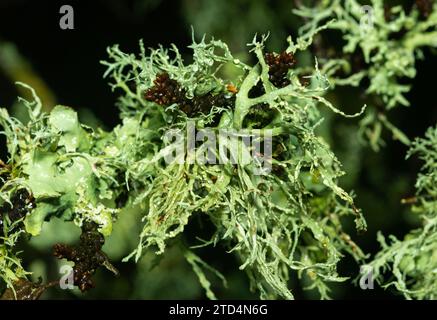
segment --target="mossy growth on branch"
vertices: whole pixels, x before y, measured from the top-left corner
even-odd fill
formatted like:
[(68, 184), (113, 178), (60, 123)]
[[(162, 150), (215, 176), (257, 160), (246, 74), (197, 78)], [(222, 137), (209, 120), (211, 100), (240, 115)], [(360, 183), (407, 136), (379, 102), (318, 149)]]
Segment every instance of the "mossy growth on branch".
[[(120, 94), (118, 102), (122, 123), (110, 131), (94, 130), (80, 123), (76, 113), (69, 107), (57, 106), (48, 114), (41, 111), (42, 106), (35, 92), (33, 101), (24, 101), (29, 111), (30, 121), (22, 123), (1, 109), (0, 124), (7, 139), (9, 158), (1, 167), (0, 205), (8, 209), (2, 215), (0, 275), (9, 289), (28, 274), (21, 266), (15, 246), (18, 238), (35, 237), (44, 232), (44, 227), (54, 217), (73, 222), (80, 228), (93, 223), (103, 237), (109, 237), (123, 207), (137, 206), (141, 208), (143, 225), (137, 248), (125, 258), (139, 260), (146, 251), (153, 250), (157, 255), (164, 254), (168, 246), (179, 245), (209, 298), (214, 299), (211, 274), (226, 283), (224, 276), (195, 252), (198, 247), (217, 246), (234, 255), (249, 278), (252, 289), (259, 292), (261, 298), (294, 298), (289, 281), (293, 272), (309, 289), (317, 289), (321, 298), (329, 298), (329, 283), (347, 280), (337, 273), (337, 264), (346, 253), (359, 261), (365, 256), (343, 229), (343, 219), (348, 216), (355, 220), (357, 229), (364, 232), (366, 224), (351, 195), (338, 185), (338, 178), (343, 174), (340, 163), (327, 144), (315, 131), (322, 121), (319, 108), (327, 108), (339, 116), (354, 117), (361, 115), (365, 109), (349, 116), (322, 97), (332, 84), (316, 64), (304, 67), (294, 60), (295, 54), (310, 45), (316, 30), (294, 41), (288, 38), (288, 46), (281, 54), (264, 52), (265, 37), (255, 37), (248, 47), (257, 60), (253, 67), (234, 57), (225, 43), (215, 40), (195, 42), (189, 47), (193, 50), (191, 63), (185, 63), (176, 47), (152, 49), (148, 54), (140, 42), (140, 56), (123, 52), (117, 45), (108, 49), (109, 59), (105, 76), (111, 79), (111, 87)], [(191, 128), (195, 130), (232, 131), (246, 137), (256, 137), (262, 143), (271, 138), (272, 152), (270, 158), (258, 153), (250, 163), (241, 160), (254, 150), (242, 142), (237, 143), (237, 150), (225, 142), (224, 147), (236, 162), (211, 163), (191, 160), (207, 149), (207, 141), (197, 141), (193, 149), (186, 148), (176, 161), (169, 162), (165, 159), (181, 146), (167, 139), (167, 132), (185, 132)], [(216, 228), (211, 238), (190, 243), (184, 233), (186, 225), (197, 223), (196, 216), (209, 220)], [(32, 200), (15, 222), (9, 218), (11, 210), (18, 213), (14, 199), (24, 192)], [(109, 262), (103, 258), (87, 269), (80, 265), (87, 273), (81, 288), (86, 289), (91, 286), (90, 276), (98, 265), (110, 266)], [(261, 174), (263, 163), (271, 166), (271, 174)], [(100, 243), (95, 252), (104, 258)], [(65, 257), (56, 245), (55, 255)], [(223, 156), (219, 150), (216, 155), (220, 160)], [(75, 260), (68, 248), (64, 251)]]
[(396, 107), (411, 105), (406, 96), (411, 88), (411, 79), (416, 78), (416, 62), (424, 58), (424, 48), (437, 48), (437, 2), (433, 0), (411, 1), (407, 7), (390, 1), (372, 0), (367, 2), (352, 0), (319, 1), (312, 7), (300, 6), (293, 12), (303, 18), (305, 23), (299, 30), (300, 34), (310, 33), (320, 26), (325, 25), (337, 35), (340, 34), (340, 45), (334, 46), (323, 40), (323, 33), (314, 46), (314, 52), (319, 57), (322, 69), (329, 78), (334, 86), (364, 87), (369, 107), (360, 123), (359, 136), (375, 150), (385, 145), (382, 135), (383, 129), (388, 130), (394, 139), (406, 145), (410, 145), (410, 139), (390, 121), (389, 112)]

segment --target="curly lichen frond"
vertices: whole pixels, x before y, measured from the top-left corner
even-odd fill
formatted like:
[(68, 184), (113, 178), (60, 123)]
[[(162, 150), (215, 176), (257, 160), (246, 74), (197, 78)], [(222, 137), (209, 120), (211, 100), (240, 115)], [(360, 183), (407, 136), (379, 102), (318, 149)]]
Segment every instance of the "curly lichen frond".
[[(325, 62), (322, 58), (323, 66), (334, 85), (339, 86), (365, 86), (367, 95), (378, 97), (381, 101), (372, 103), (369, 112), (360, 124), (361, 128), (360, 133), (369, 142), (373, 149), (378, 150), (384, 143), (381, 138), (382, 127), (392, 132), (394, 138), (408, 145), (411, 141), (389, 121), (382, 110), (388, 111), (397, 106), (410, 106), (406, 96), (412, 87), (404, 79), (413, 79), (416, 75), (416, 60), (423, 58), (423, 47), (435, 48), (437, 44), (437, 1), (422, 1), (427, 3), (426, 9), (418, 2), (406, 10), (401, 5), (393, 6), (380, 0), (372, 0), (367, 6), (355, 0), (331, 0), (318, 3), (317, 7), (309, 8), (302, 7), (293, 11), (305, 19), (306, 23), (300, 30), (301, 34), (306, 34), (329, 21), (328, 29), (340, 31), (343, 39), (342, 53), (343, 57), (332, 57)], [(324, 55), (316, 49), (316, 54)], [(318, 49), (327, 51), (328, 48)]]
[[(437, 293), (437, 168), (437, 127), (428, 129), (424, 138), (417, 139), (413, 142), (408, 157), (417, 154), (424, 163), (422, 170), (419, 174), (416, 183), (416, 198), (407, 202), (414, 202), (412, 212), (420, 216), (422, 223), (422, 227), (410, 232), (402, 241), (393, 236), (390, 236), (390, 244), (386, 241), (382, 234), (378, 234), (378, 239), (383, 249), (375, 257), (370, 265), (376, 278), (380, 283), (384, 283), (386, 287), (393, 286), (409, 299), (437, 299)], [(386, 270), (392, 270), (393, 277), (383, 281)]]
[[(321, 96), (331, 85), (317, 67), (305, 68), (295, 67), (294, 53), (307, 47), (311, 42), (311, 37), (297, 39), (296, 43), (289, 39), (289, 48), (281, 54), (264, 53), (264, 37), (260, 42), (256, 37), (250, 46), (258, 61), (257, 65), (249, 66), (234, 58), (225, 45), (219, 41), (193, 43), (193, 63), (185, 64), (175, 47), (170, 52), (162, 48), (152, 50), (147, 57), (142, 48), (139, 57), (121, 52), (117, 46), (109, 48), (110, 59), (106, 75), (111, 77), (113, 87), (125, 91), (118, 101), (126, 124), (131, 123), (136, 126), (135, 135), (164, 136), (164, 133), (178, 133), (186, 137), (191, 131), (208, 130), (215, 135), (219, 130), (237, 131), (240, 137), (258, 137), (260, 142), (265, 142), (269, 132), (272, 139), (272, 157), (266, 160), (271, 167), (272, 173), (260, 176), (261, 162), (244, 162), (242, 158), (253, 150), (238, 141), (235, 148), (229, 140), (222, 145), (237, 159), (234, 163), (215, 163), (191, 161), (208, 149), (208, 141), (200, 140), (191, 150), (185, 139), (168, 144), (162, 139), (142, 155), (136, 147), (137, 156), (129, 157), (127, 174), (133, 198), (144, 208), (143, 227), (138, 248), (127, 259), (134, 257), (138, 260), (146, 248), (156, 248), (156, 254), (163, 253), (172, 238), (180, 238), (193, 216), (202, 216), (212, 221), (216, 228), (215, 236), (201, 244), (221, 245), (237, 256), (250, 279), (254, 289), (258, 289), (262, 298), (294, 298), (287, 282), (291, 271), (312, 284), (308, 288), (317, 288), (324, 299), (328, 297), (327, 283), (346, 280), (336, 272), (337, 263), (346, 251), (359, 260), (363, 257), (362, 252), (342, 230), (341, 220), (344, 215), (355, 217), (359, 229), (365, 229), (365, 224), (350, 195), (338, 186), (337, 179), (343, 174), (340, 163), (324, 141), (313, 132), (322, 119), (317, 108), (324, 106), (341, 115), (350, 117)], [(204, 102), (210, 106), (195, 114), (189, 110)], [(182, 151), (178, 158), (169, 163), (164, 160), (176, 150)], [(220, 148), (211, 152), (218, 158), (222, 156)], [(202, 275), (208, 293), (211, 297), (209, 284)], [(133, 114), (141, 114), (140, 118), (131, 119)], [(307, 80), (303, 84), (301, 76), (305, 73)], [(212, 98), (223, 94), (223, 99)], [(362, 111), (351, 116), (361, 115)]]
[(117, 211), (113, 203), (125, 183), (123, 178), (119, 178), (118, 172), (126, 169), (115, 156), (116, 152), (110, 140), (106, 140), (108, 134), (103, 132), (94, 132), (89, 128), (80, 124), (76, 112), (66, 106), (57, 106), (48, 114), (41, 112), (41, 103), (33, 90), (35, 101), (23, 101), (29, 112), (29, 122), (23, 123), (9, 115), (6, 109), (0, 109), (0, 125), (6, 138), (9, 155), (7, 163), (1, 163), (0, 207), (1, 237), (1, 263), (0, 274), (9, 288), (17, 281), (26, 275), (14, 253), (16, 243), (21, 234), (39, 235), (42, 231), (44, 222), (56, 216), (65, 220), (74, 220), (80, 227), (84, 220), (94, 221), (99, 227), (102, 234), (109, 235)]
[[(22, 267), (21, 260), (19, 256), (19, 252), (15, 251), (15, 245), (17, 244), (19, 236), (25, 231), (19, 230), (18, 231), (16, 227), (19, 222), (15, 222), (15, 223), (9, 226), (7, 222), (1, 225), (2, 228), (0, 232), (0, 282), (5, 283), (7, 288), (14, 288), (14, 283), (20, 279), (26, 277), (29, 273)], [(1, 215), (0, 218), (4, 219)]]
[[(44, 224), (54, 217), (73, 222), (82, 229), (84, 238), (77, 248), (88, 247), (83, 250), (61, 244), (55, 245), (55, 256), (75, 261), (77, 285), (84, 291), (93, 286), (91, 276), (98, 266), (110, 264), (101, 250), (105, 237), (110, 235), (120, 207), (141, 207), (143, 224), (138, 246), (126, 259), (134, 256), (137, 262), (146, 250), (155, 249), (156, 254), (164, 253), (167, 247), (176, 243), (184, 246), (184, 256), (197, 275), (209, 298), (215, 298), (206, 270), (223, 280), (223, 276), (186, 245), (185, 229), (194, 216), (209, 220), (215, 227), (212, 238), (188, 246), (218, 245), (235, 255), (250, 279), (252, 288), (259, 291), (261, 298), (294, 298), (288, 281), (293, 271), (311, 289), (317, 289), (323, 299), (329, 297), (329, 283), (344, 281), (337, 271), (337, 265), (343, 255), (348, 253), (358, 260), (365, 256), (342, 228), (342, 217), (354, 217), (359, 231), (367, 228), (361, 213), (355, 206), (352, 196), (338, 185), (338, 178), (343, 175), (341, 164), (325, 142), (315, 131), (322, 119), (318, 108), (325, 108), (346, 118), (361, 116), (365, 107), (350, 116), (323, 97), (331, 83), (317, 66), (298, 66), (294, 55), (310, 45), (315, 32), (326, 27), (322, 27), (294, 42), (290, 37), (288, 48), (280, 53), (264, 52), (265, 37), (253, 39), (249, 51), (255, 55), (257, 62), (253, 67), (235, 58), (224, 43), (216, 40), (195, 42), (189, 47), (193, 50), (192, 63), (185, 63), (176, 46), (169, 50), (161, 47), (147, 54), (140, 43), (140, 57), (124, 53), (116, 46), (108, 49), (110, 61), (104, 63), (113, 88), (123, 91), (118, 102), (121, 113), (122, 123), (109, 132), (94, 130), (80, 123), (76, 112), (66, 106), (57, 106), (49, 113), (41, 113), (41, 103), (35, 93), (33, 101), (23, 101), (29, 110), (29, 122), (23, 123), (8, 115), (6, 109), (1, 109), (0, 124), (7, 139), (9, 159), (2, 167), (1, 205), (9, 212), (1, 221), (6, 227), (12, 218), (19, 224), (14, 235), (5, 231), (5, 257), (13, 257), (15, 241), (21, 232), (36, 236), (43, 232)], [(7, 259), (9, 266), (15, 276), (19, 273), (19, 259)], [(15, 282), (5, 267), (1, 274), (10, 287)], [(26, 204), (25, 210), (17, 210), (17, 198)], [(93, 225), (92, 238), (87, 238), (89, 225)]]

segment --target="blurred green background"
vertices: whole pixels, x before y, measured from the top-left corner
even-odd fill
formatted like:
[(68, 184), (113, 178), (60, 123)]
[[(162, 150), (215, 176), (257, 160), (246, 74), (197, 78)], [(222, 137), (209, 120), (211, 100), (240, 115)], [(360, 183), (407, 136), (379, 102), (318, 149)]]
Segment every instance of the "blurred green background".
[[(6, 107), (19, 118), (23, 110), (16, 102), (17, 95), (26, 94), (14, 85), (15, 80), (25, 82), (33, 86), (41, 97), (47, 110), (56, 104), (68, 105), (77, 110), (82, 121), (94, 127), (111, 128), (119, 122), (118, 113), (114, 105), (116, 97), (102, 77), (105, 68), (98, 61), (106, 59), (106, 46), (118, 43), (124, 52), (138, 52), (138, 40), (143, 39), (146, 47), (176, 43), (189, 62), (190, 51), (185, 47), (191, 43), (192, 25), (197, 39), (204, 34), (227, 41), (234, 54), (249, 62), (253, 58), (247, 55), (246, 44), (257, 34), (269, 33), (268, 50), (279, 52), (285, 49), (287, 35), (295, 36), (302, 21), (291, 13), (298, 3), (313, 3), (317, 1), (251, 0), (234, 0), (230, 1), (202, 0), (163, 1), (157, 0), (124, 0), (62, 1), (1, 0), (0, 5), (0, 107)], [(407, 206), (401, 204), (401, 199), (415, 195), (414, 182), (421, 163), (416, 159), (404, 160), (407, 148), (385, 136), (387, 145), (377, 153), (359, 142), (357, 134), (358, 120), (341, 119), (326, 112), (324, 123), (319, 132), (328, 141), (343, 164), (346, 173), (340, 184), (347, 190), (354, 190), (358, 205), (363, 211), (369, 226), (368, 233), (356, 236), (352, 223), (348, 228), (354, 239), (366, 252), (373, 254), (379, 249), (375, 234), (378, 230), (401, 237), (417, 223)], [(115, 277), (107, 270), (99, 270), (95, 277), (96, 288), (85, 294), (75, 290), (49, 289), (42, 298), (61, 299), (69, 298), (92, 299), (201, 299), (206, 297), (192, 270), (176, 246), (158, 259), (150, 252), (138, 264), (115, 262), (122, 275)], [(412, 107), (401, 107), (389, 112), (390, 119), (411, 138), (423, 135), (426, 129), (437, 122), (437, 102), (435, 98), (433, 78), (437, 65), (435, 57), (429, 50), (425, 50), (425, 59), (417, 64), (418, 74), (408, 95)], [(24, 265), (34, 272), (34, 279), (41, 277), (45, 282), (58, 278), (61, 263), (51, 256), (51, 248), (56, 242), (75, 243), (81, 231), (72, 224), (56, 220), (46, 226), (42, 235), (22, 245)], [(238, 299), (256, 299), (257, 295), (250, 292), (244, 272), (238, 270), (238, 261), (221, 248), (208, 247), (199, 251), (199, 255), (207, 262), (215, 266), (228, 278), (228, 288), (223, 288), (218, 281), (214, 288), (219, 298)], [(113, 233), (103, 248), (112, 261), (121, 261), (136, 245), (140, 227), (138, 210), (132, 208), (122, 213)], [(377, 287), (373, 290), (361, 290), (350, 281), (333, 286), (333, 297), (341, 299), (359, 298), (368, 299), (401, 297), (390, 291), (385, 291)], [(328, 98), (346, 111), (359, 109), (366, 101), (363, 88), (342, 88), (331, 92)], [(59, 7), (64, 4), (73, 5), (75, 15), (75, 30), (61, 30), (59, 26)], [(339, 267), (341, 275), (356, 277), (360, 267), (346, 257)], [(297, 299), (313, 298), (311, 292), (302, 291), (296, 279), (291, 279)], [(208, 226), (201, 228), (193, 226), (187, 229), (187, 237), (209, 232)], [(328, 32), (324, 37), (326, 43), (340, 43), (340, 35)], [(6, 160), (4, 140), (0, 140), (0, 158)], [(408, 5), (412, 1), (386, 1)], [(309, 54), (298, 59), (312, 59)]]

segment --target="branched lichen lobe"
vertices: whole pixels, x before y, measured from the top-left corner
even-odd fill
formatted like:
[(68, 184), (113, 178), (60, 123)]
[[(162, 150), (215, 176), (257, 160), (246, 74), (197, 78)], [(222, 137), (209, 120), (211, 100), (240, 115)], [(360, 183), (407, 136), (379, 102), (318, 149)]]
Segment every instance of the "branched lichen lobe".
[(169, 77), (168, 73), (159, 73), (154, 81), (154, 86), (145, 92), (145, 99), (156, 103), (162, 106), (167, 106), (175, 103), (178, 104), (182, 103), (185, 99), (186, 92), (180, 86), (177, 82)]
[(289, 70), (295, 66), (296, 62), (293, 54), (284, 51), (279, 54), (275, 53), (266, 53), (264, 57), (266, 62), (269, 67), (269, 78), (272, 83), (277, 87), (284, 87), (290, 84), (290, 80), (286, 77)]
[(431, 13), (433, 8), (434, 0), (416, 0), (415, 2), (418, 9), (420, 13), (422, 18), (428, 18)]

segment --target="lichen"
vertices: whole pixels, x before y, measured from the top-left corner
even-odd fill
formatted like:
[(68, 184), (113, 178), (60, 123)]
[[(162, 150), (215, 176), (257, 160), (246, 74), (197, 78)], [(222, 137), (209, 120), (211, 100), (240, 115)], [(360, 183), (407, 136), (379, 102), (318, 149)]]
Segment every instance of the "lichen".
[[(196, 223), (193, 217), (199, 216), (210, 221), (216, 227), (213, 237), (188, 244), (184, 254), (210, 298), (216, 298), (204, 270), (215, 270), (201, 259), (192, 246), (216, 245), (236, 256), (250, 280), (251, 288), (258, 291), (261, 298), (294, 298), (288, 281), (293, 272), (311, 289), (316, 289), (322, 298), (329, 298), (329, 283), (347, 280), (337, 273), (337, 264), (346, 252), (359, 261), (364, 255), (343, 230), (341, 219), (348, 216), (355, 219), (358, 230), (366, 230), (365, 222), (351, 195), (339, 186), (338, 179), (343, 173), (340, 163), (325, 141), (314, 132), (323, 120), (318, 109), (323, 107), (347, 118), (360, 116), (365, 108), (350, 116), (322, 97), (332, 84), (317, 65), (297, 66), (294, 57), (297, 51), (305, 50), (312, 42), (312, 33), (295, 41), (288, 39), (288, 47), (280, 54), (264, 52), (265, 37), (255, 37), (249, 46), (257, 61), (252, 67), (234, 57), (225, 43), (216, 40), (192, 42), (193, 62), (185, 64), (177, 48), (151, 50), (148, 55), (140, 42), (140, 56), (123, 53), (117, 45), (108, 49), (110, 60), (103, 63), (108, 67), (105, 76), (110, 77), (112, 88), (121, 94), (118, 102), (123, 122), (109, 132), (94, 130), (80, 123), (76, 113), (70, 108), (58, 105), (48, 114), (41, 112), (41, 104), (35, 93), (33, 101), (25, 101), (30, 117), (29, 123), (21, 123), (1, 109), (0, 125), (4, 128), (9, 152), (8, 173), (0, 190), (2, 204), (11, 200), (15, 190), (26, 189), (36, 201), (24, 218), (24, 225), (14, 234), (5, 233), (8, 245), (4, 251), (7, 258), (14, 252), (14, 244), (20, 233), (38, 236), (52, 217), (57, 217), (83, 228), (90, 223), (95, 224), (102, 238), (109, 235), (118, 216), (120, 206), (140, 206), (143, 226), (138, 246), (125, 260), (135, 257), (137, 262), (146, 250), (153, 249), (157, 255), (164, 253), (168, 246), (184, 243), (184, 230), (188, 224)], [(266, 145), (256, 153), (239, 139), (236, 143), (225, 140), (215, 152), (220, 160), (226, 160), (223, 151), (228, 150), (233, 161), (215, 163), (198, 161), (196, 157), (207, 149), (208, 141), (197, 141), (191, 149), (183, 147), (174, 162), (165, 160), (182, 145), (169, 140), (168, 133), (182, 133), (204, 129), (212, 132), (229, 131)], [(81, 270), (76, 282), (84, 291), (91, 286), (91, 276), (102, 260), (88, 264), (83, 256), (76, 267)], [(10, 287), (15, 278), (26, 276), (18, 261), (5, 258), (10, 268), (0, 268), (2, 277)], [(55, 255), (71, 259), (76, 256), (69, 248), (58, 245)], [(231, 77), (220, 73), (224, 67), (233, 71)], [(270, 156), (268, 143), (275, 147)], [(214, 271), (218, 278), (224, 279), (218, 271)], [(308, 81), (302, 85), (303, 73)], [(100, 258), (101, 245), (96, 249)], [(254, 156), (247, 163), (247, 155)]]
[[(412, 144), (408, 157), (417, 155), (424, 163), (416, 181), (416, 196), (412, 199), (406, 200), (405, 203), (413, 203), (411, 208), (412, 214), (419, 215), (421, 226), (410, 232), (401, 240), (393, 236), (389, 236), (389, 243), (381, 232), (377, 236), (382, 249), (369, 265), (373, 273), (374, 278), (385, 287), (394, 287), (408, 299), (437, 299), (437, 293), (437, 166), (437, 127), (427, 129), (425, 137), (416, 139)], [(391, 275), (386, 274), (390, 269)]]
[(326, 25), (328, 29), (340, 32), (343, 44), (333, 49), (337, 56), (328, 57), (326, 53), (331, 47), (328, 43), (319, 44), (314, 51), (321, 57), (322, 67), (334, 86), (365, 86), (366, 97), (376, 97), (369, 107), (365, 117), (361, 121), (360, 135), (374, 150), (378, 150), (384, 143), (381, 133), (384, 128), (390, 132), (394, 139), (407, 145), (411, 142), (404, 133), (391, 123), (387, 113), (395, 107), (411, 105), (406, 96), (412, 86), (404, 79), (413, 79), (416, 75), (416, 61), (424, 58), (423, 49), (427, 47), (435, 48), (437, 44), (437, 3), (433, 1), (419, 1), (406, 9), (399, 5), (391, 5), (381, 0), (372, 0), (367, 6), (356, 0), (331, 0), (320, 1), (313, 7), (300, 7), (293, 12), (307, 21), (299, 30), (301, 34), (310, 33), (321, 25)]

